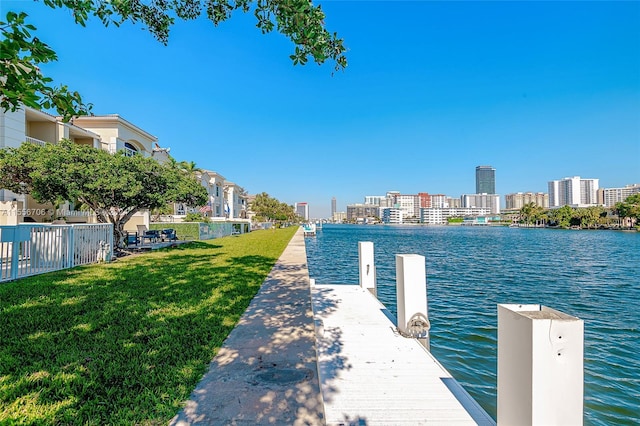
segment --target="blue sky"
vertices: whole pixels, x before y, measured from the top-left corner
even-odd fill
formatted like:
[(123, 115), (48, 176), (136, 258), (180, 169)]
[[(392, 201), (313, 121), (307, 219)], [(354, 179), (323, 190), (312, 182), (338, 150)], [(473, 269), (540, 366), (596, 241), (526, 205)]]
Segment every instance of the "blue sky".
[(140, 26), (104, 27), (95, 19), (85, 28), (75, 24), (68, 10), (53, 10), (38, 2), (1, 0), (2, 15), (9, 10), (26, 10), (40, 38), (58, 53), (59, 61), (41, 68), (57, 82), (79, 91), (97, 115), (116, 113), (157, 137), (177, 160), (195, 161), (199, 167), (214, 170), (253, 193), (265, 192), (285, 203), (309, 202), (312, 217), (329, 217), (332, 196), (336, 197), (339, 211), (369, 195), (384, 195), (386, 191), (443, 193), (453, 197), (475, 192), (475, 166), (488, 164), (496, 168), (496, 192), (547, 191), (547, 181), (571, 176), (600, 179), (600, 187), (617, 187), (640, 182), (640, 1), (555, 2), (483, 1), (323, 1), (327, 27), (345, 39), (349, 67), (332, 75), (333, 64), (294, 66), (289, 60), (294, 46), (278, 33), (263, 35), (256, 29), (253, 15), (238, 13), (217, 28), (207, 19), (176, 23), (165, 47)]

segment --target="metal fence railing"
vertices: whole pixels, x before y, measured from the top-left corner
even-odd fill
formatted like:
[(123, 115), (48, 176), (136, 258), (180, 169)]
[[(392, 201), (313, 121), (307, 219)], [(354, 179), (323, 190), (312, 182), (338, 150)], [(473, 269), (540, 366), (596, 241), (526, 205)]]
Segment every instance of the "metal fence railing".
[(8, 281), (30, 276), (81, 265), (111, 260), (113, 252), (113, 224), (87, 224), (65, 225), (31, 224), (20, 224), (12, 226), (0, 226), (0, 281)]

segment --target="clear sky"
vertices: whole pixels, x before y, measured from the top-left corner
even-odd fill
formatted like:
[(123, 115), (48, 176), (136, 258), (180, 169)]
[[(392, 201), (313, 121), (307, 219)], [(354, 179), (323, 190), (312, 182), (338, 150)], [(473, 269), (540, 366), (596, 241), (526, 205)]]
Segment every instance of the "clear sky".
[(475, 192), (475, 166), (488, 164), (496, 168), (496, 193), (547, 191), (547, 181), (572, 176), (600, 179), (600, 187), (617, 187), (640, 182), (640, 1), (607, 1), (493, 1), (322, 1), (327, 27), (345, 39), (349, 67), (333, 75), (333, 64), (293, 66), (289, 58), (294, 46), (280, 33), (261, 35), (251, 14), (238, 13), (217, 28), (205, 18), (174, 25), (166, 48), (140, 26), (104, 27), (95, 19), (85, 28), (73, 23), (70, 11), (50, 9), (38, 2), (0, 0), (3, 17), (8, 10), (27, 10), (40, 38), (58, 53), (59, 61), (41, 68), (56, 81), (80, 92), (97, 115), (115, 113), (156, 136), (178, 161), (194, 161), (199, 167), (216, 171), (253, 194), (264, 192), (286, 203), (309, 202), (311, 217), (329, 217), (332, 197), (336, 197), (338, 211), (345, 211), (347, 204), (362, 202), (365, 195), (383, 195), (388, 191), (441, 193), (454, 197)]

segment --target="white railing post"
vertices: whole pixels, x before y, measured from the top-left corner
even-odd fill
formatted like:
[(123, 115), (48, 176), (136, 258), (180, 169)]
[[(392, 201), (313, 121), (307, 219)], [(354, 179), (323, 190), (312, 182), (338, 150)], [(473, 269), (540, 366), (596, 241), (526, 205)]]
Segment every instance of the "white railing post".
[(430, 324), (428, 319), (427, 302), (426, 273), (425, 256), (414, 254), (396, 254), (396, 261), (397, 312), (397, 320), (398, 331), (406, 337), (418, 338), (424, 346), (429, 350), (429, 332)]
[(377, 297), (376, 281), (376, 275), (374, 259), (374, 249), (373, 242), (358, 242), (359, 268), (359, 283), (362, 288), (367, 289), (375, 296)]
[(498, 404), (497, 423), (507, 425), (583, 425), (583, 342), (584, 326), (583, 321), (577, 318), (541, 305), (498, 304)]

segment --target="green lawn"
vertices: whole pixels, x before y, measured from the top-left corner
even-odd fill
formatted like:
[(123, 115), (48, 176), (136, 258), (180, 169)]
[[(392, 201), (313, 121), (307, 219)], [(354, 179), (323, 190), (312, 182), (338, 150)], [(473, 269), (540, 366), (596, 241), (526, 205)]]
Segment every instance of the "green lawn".
[(210, 361), (234, 326), (297, 229), (291, 228), (261, 231), (203, 242), (196, 242), (156, 252), (123, 258), (114, 263), (87, 266), (38, 276), (0, 285), (0, 424), (124, 424), (166, 424), (178, 411), (206, 370)]

